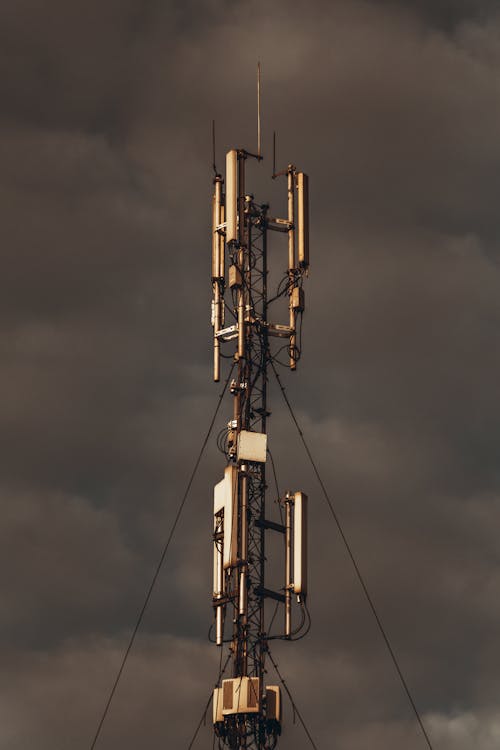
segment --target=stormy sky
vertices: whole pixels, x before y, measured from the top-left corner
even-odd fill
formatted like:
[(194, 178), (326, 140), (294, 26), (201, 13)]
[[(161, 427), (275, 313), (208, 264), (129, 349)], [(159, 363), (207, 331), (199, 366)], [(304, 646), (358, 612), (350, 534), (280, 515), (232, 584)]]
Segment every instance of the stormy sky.
[[(2, 218), (0, 418), (1, 422), (0, 748), (7, 750), (87, 750), (219, 393), (211, 380), (210, 269), (211, 120), (217, 119), (218, 163), (228, 148), (255, 146), (255, 66), (262, 63), (264, 164), (250, 168), (248, 186), (278, 214), (285, 212), (284, 186), (270, 180), (272, 130), (278, 131), (278, 165), (292, 161), (311, 175), (311, 263), (300, 367), (284, 380), (436, 750), (494, 750), (500, 741), (500, 643), (500, 472), (498, 458), (500, 419), (500, 237), (497, 204), (500, 187), (500, 14), (489, 0), (277, 0), (160, 2), (156, 0), (15, 0), (0, 7), (0, 174)], [(280, 485), (308, 491), (311, 504), (310, 606), (314, 625), (309, 637), (297, 644), (276, 644), (272, 650), (320, 749), (417, 750), (425, 746), (278, 392), (272, 389), (270, 435)], [(211, 614), (211, 494), (225, 464), (212, 439), (97, 747), (103, 750), (187, 747), (218, 672), (218, 650), (206, 641)], [(285, 704), (284, 750), (302, 750), (308, 741)], [(212, 747), (210, 720), (194, 747)], [(273, 264), (285, 267), (285, 250), (277, 244)], [(231, 412), (228, 400), (217, 423), (222, 426)]]

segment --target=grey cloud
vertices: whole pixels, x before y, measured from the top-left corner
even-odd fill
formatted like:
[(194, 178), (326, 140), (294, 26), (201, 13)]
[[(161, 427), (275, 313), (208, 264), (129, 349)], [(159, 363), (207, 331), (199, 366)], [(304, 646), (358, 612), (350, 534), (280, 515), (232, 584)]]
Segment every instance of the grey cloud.
[[(3, 692), (3, 743), (10, 748), (87, 746), (220, 388), (210, 384), (209, 267), (210, 121), (217, 118), (218, 162), (227, 146), (255, 141), (254, 68), (257, 57), (263, 64), (264, 146), (269, 156), (272, 128), (278, 129), (278, 161), (293, 159), (311, 174), (313, 267), (307, 285), (303, 359), (296, 375), (284, 379), (437, 747), (492, 747), (498, 722), (494, 700), (499, 684), (497, 641), (499, 565), (496, 544), (499, 486), (497, 451), (499, 421), (497, 331), (500, 316), (497, 231), (499, 21), (490, 3), (282, 3), (266, 4), (50, 3), (30, 2), (2, 9), (0, 192), (5, 209), (1, 298), (2, 543), (6, 576), (0, 622), (9, 677)], [(311, 606), (314, 626), (309, 640), (275, 649), (281, 665), (322, 747), (397, 747), (420, 748), (421, 740), (280, 399), (272, 386), (271, 443), (281, 485), (308, 490), (312, 505)], [(216, 675), (218, 653), (204, 641), (210, 620), (210, 494), (224, 460), (210, 445), (102, 739), (103, 747), (135, 747), (141, 742), (185, 745)], [(269, 162), (250, 171), (251, 190), (283, 211), (283, 186), (268, 180)], [(288, 712), (283, 746), (303, 748), (303, 736)], [(276, 242), (273, 259), (280, 272), (280, 247)], [(209, 725), (199, 741), (210, 741)]]

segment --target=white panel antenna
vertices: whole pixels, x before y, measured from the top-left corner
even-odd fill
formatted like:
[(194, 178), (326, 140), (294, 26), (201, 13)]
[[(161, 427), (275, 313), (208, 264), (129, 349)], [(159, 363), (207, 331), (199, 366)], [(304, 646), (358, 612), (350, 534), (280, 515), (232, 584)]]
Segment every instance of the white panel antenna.
[(247, 713), (258, 713), (260, 710), (260, 678), (256, 677), (241, 676), (236, 678), (223, 680), (222, 684), (223, 700), (222, 712), (223, 716)]
[(308, 499), (306, 494), (301, 492), (294, 493), (294, 505), (293, 556), (294, 560), (293, 567), (293, 590), (295, 594), (303, 596), (307, 594), (307, 505)]
[(263, 433), (253, 432), (243, 430), (238, 434), (237, 453), (237, 459), (240, 461), (248, 461), (266, 463), (267, 441), (267, 435)]
[(265, 690), (266, 706), (266, 720), (281, 723), (282, 719), (282, 708), (281, 691), (279, 686), (266, 686)]
[(233, 149), (228, 152), (226, 156), (226, 243), (236, 242), (238, 239), (238, 156), (237, 151)]
[(214, 517), (223, 513), (223, 566), (226, 568), (236, 564), (237, 560), (238, 513), (237, 509), (238, 491), (238, 474), (237, 467), (230, 465), (225, 468), (224, 479), (217, 484), (214, 489)]
[(212, 705), (213, 711), (213, 723), (224, 722), (224, 716), (222, 712), (223, 701), (222, 698), (222, 688), (215, 687), (213, 694), (213, 701)]
[(298, 253), (298, 261), (301, 268), (307, 269), (309, 266), (309, 207), (308, 184), (308, 176), (300, 171), (297, 175), (297, 194), (298, 198), (297, 215)]

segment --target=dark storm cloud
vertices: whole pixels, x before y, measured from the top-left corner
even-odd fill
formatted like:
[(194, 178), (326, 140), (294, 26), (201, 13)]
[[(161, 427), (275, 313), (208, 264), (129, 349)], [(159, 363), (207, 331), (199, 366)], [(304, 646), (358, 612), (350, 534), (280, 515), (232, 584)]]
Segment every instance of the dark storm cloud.
[[(500, 20), (489, 2), (185, 3), (44, 3), (26, 0), (0, 10), (1, 197), (4, 208), (1, 282), (2, 562), (2, 653), (5, 665), (0, 743), (10, 748), (87, 747), (217, 394), (210, 382), (209, 278), (210, 122), (216, 116), (219, 163), (226, 146), (254, 144), (254, 65), (263, 61), (265, 149), (277, 128), (279, 161), (292, 158), (311, 174), (313, 267), (307, 288), (303, 359), (297, 375), (284, 377), (437, 748), (491, 750), (498, 735), (498, 597), (500, 566), (495, 533), (500, 521), (497, 439), (500, 420), (498, 330), (500, 321), (497, 208), (500, 168)], [(312, 636), (299, 644), (276, 647), (276, 654), (321, 747), (421, 747), (421, 740), (314, 482), (273, 387), (271, 439), (281, 485), (306, 488), (312, 499), (311, 609), (314, 622)], [(222, 470), (221, 458), (211, 445), (102, 738), (103, 747), (127, 749), (145, 742), (185, 745), (216, 675), (218, 653), (204, 641), (210, 618), (210, 489)], [(266, 166), (249, 172), (255, 192), (283, 211), (282, 186), (263, 178)], [(288, 713), (284, 742), (292, 750), (304, 744)]]
[(483, 0), (479, 3), (475, 0), (383, 0), (394, 8), (403, 8), (414, 14), (421, 16), (428, 23), (435, 24), (440, 28), (451, 32), (457, 25), (465, 20), (485, 20), (498, 9), (494, 0)]

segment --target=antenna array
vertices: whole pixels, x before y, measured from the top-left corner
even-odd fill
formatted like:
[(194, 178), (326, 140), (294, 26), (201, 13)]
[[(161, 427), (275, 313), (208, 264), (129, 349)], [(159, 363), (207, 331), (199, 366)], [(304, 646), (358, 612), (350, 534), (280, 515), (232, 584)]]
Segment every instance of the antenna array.
[[(295, 371), (299, 359), (298, 330), (305, 304), (303, 284), (309, 268), (308, 211), (308, 177), (291, 164), (282, 172), (272, 176), (286, 176), (288, 210), (286, 219), (270, 216), (268, 204), (258, 204), (246, 190), (246, 166), (249, 159), (261, 160), (260, 131), (260, 65), (258, 75), (258, 142), (257, 155), (242, 149), (231, 149), (226, 156), (225, 178), (216, 172), (214, 180), (212, 241), (212, 316), (214, 351), (214, 380), (219, 382), (222, 350), (230, 351), (237, 373), (231, 382), (232, 416), (219, 437), (219, 446), (227, 458), (223, 479), (215, 486), (213, 540), (214, 559), (213, 602), (215, 621), (215, 642), (220, 649), (229, 642), (232, 659), (233, 675), (215, 688), (213, 699), (213, 721), (220, 748), (271, 750), (276, 747), (282, 724), (281, 693), (279, 686), (265, 684), (265, 662), (270, 636), (265, 603), (270, 600), (283, 609), (282, 632), (271, 637), (292, 640), (302, 635), (309, 618), (306, 607), (307, 585), (307, 497), (304, 492), (287, 491), (280, 500), (280, 523), (270, 520), (266, 514), (267, 421), (270, 414), (267, 403), (268, 365), (276, 360), (276, 343), (286, 350), (288, 367)], [(286, 270), (275, 297), (268, 299), (268, 235), (270, 231), (287, 236)], [(266, 588), (265, 552), (270, 536), (284, 538), (284, 586), (279, 592)], [(288, 319), (284, 324), (269, 320), (270, 304), (279, 298), (287, 299)], [(293, 628), (293, 596), (300, 607), (299, 627)]]

